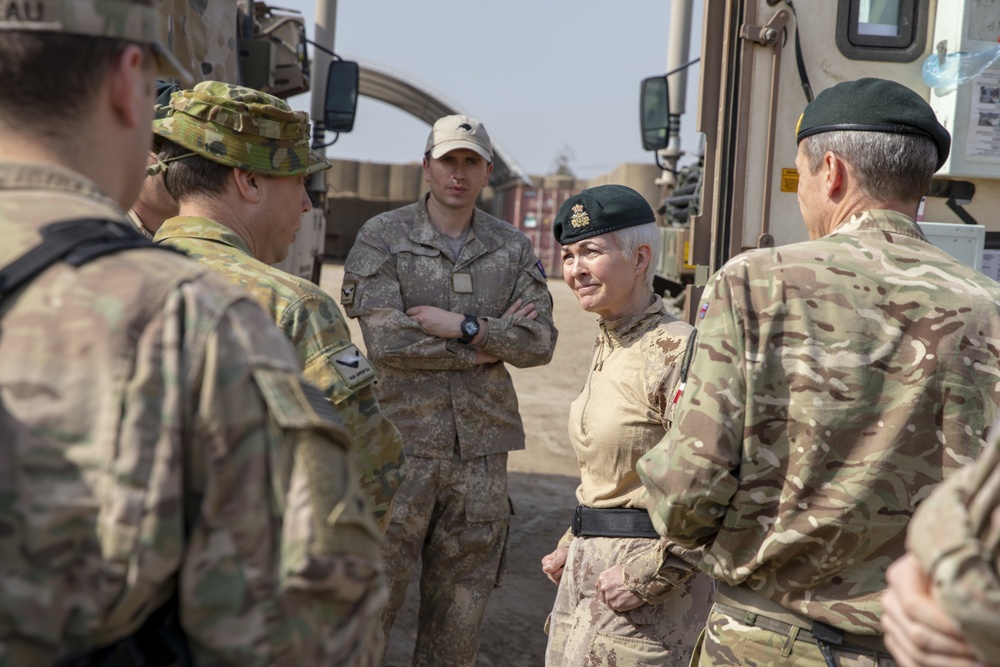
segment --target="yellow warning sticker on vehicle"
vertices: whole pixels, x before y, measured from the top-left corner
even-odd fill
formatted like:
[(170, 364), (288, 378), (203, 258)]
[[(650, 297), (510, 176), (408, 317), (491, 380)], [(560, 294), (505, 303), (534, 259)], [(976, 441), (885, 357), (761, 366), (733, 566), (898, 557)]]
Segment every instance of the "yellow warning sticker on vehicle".
[(781, 191), (793, 193), (797, 191), (799, 177), (796, 169), (783, 168), (781, 171)]

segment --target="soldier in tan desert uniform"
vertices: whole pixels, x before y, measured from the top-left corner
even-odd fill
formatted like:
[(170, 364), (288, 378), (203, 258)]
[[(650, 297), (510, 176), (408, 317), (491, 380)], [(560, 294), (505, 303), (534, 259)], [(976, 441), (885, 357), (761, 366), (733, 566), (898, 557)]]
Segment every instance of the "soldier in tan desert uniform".
[(635, 468), (636, 461), (659, 441), (671, 426), (675, 390), (681, 373), (680, 362), (693, 327), (668, 313), (659, 295), (653, 293), (653, 273), (662, 240), (651, 207), (638, 192), (622, 185), (601, 185), (572, 196), (561, 205), (552, 228), (562, 248), (563, 276), (584, 310), (598, 315), (599, 332), (586, 384), (570, 408), (569, 438), (580, 464), (581, 476), (573, 525), (553, 552), (542, 559), (543, 571), (560, 586), (549, 622), (546, 664), (550, 667), (686, 667), (711, 605), (714, 582), (696, 568), (699, 555), (676, 546), (658, 535), (646, 510), (647, 498)]
[(810, 666), (895, 664), (883, 643), (880, 620), (887, 567), (903, 554), (906, 526), (916, 507), (942, 479), (977, 456), (998, 411), (1000, 354), (1000, 285), (927, 242), (913, 218), (935, 171), (947, 160), (951, 138), (925, 100), (902, 84), (863, 78), (826, 89), (805, 109), (798, 127), (798, 200), (811, 240), (786, 246), (748, 251), (728, 261), (709, 284), (697, 316), (697, 342), (672, 431), (637, 466), (652, 497), (651, 514), (660, 532), (686, 548), (705, 547), (701, 566), (719, 582), (716, 600), (703, 637), (699, 665), (778, 664)]
[(153, 128), (161, 144), (159, 169), (164, 169), (166, 190), (180, 203), (180, 214), (164, 222), (155, 237), (156, 241), (182, 250), (246, 290), (257, 299), (296, 348), (306, 379), (322, 391), (354, 436), (363, 489), (368, 493), (375, 515), (382, 528), (388, 523), (393, 498), (405, 475), (405, 459), (399, 432), (382, 414), (372, 389), (376, 374), (350, 338), (348, 327), (334, 299), (313, 283), (270, 266), (285, 258), (304, 213), (312, 208), (304, 183), (309, 174), (331, 167), (328, 161), (309, 147), (309, 122), (307, 113), (292, 111), (284, 101), (262, 92), (230, 84), (206, 81), (189, 91), (176, 92)]
[(0, 431), (0, 665), (14, 667), (138, 664), (322, 666), (357, 660), (372, 615), (384, 599), (378, 536), (349, 457), (350, 436), (315, 388), (302, 382), (294, 351), (255, 302), (199, 264), (146, 242), (133, 231), (125, 213), (140, 190), (150, 137), (157, 60), (167, 63), (156, 37), (157, 16), (150, 3), (121, 0), (45, 0), (0, 3), (0, 80), (8, 89), (0, 97)]
[(475, 665), (480, 624), (490, 592), (500, 583), (509, 528), (506, 464), (507, 452), (525, 447), (515, 391), (504, 363), (525, 367), (549, 363), (556, 340), (547, 282), (527, 238), (512, 226), (475, 208), (475, 201), (492, 171), (492, 146), (483, 124), (464, 116), (447, 116), (436, 122), (427, 141), (424, 168), (430, 194), (419, 202), (375, 217), (364, 224), (347, 259), (341, 301), (348, 315), (359, 318), (368, 352), (381, 378), (376, 392), (387, 415), (402, 432), (411, 473), (401, 489), (386, 538), (391, 597), (382, 621), (386, 636), (404, 599), (409, 576), (418, 558), (422, 560), (421, 597), (414, 665)]

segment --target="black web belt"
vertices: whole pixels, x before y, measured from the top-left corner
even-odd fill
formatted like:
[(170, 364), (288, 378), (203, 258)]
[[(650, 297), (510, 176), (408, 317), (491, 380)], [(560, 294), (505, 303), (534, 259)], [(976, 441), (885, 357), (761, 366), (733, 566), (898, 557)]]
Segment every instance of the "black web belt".
[(653, 525), (646, 509), (631, 508), (621, 508), (599, 509), (580, 505), (576, 507), (571, 531), (574, 536), (595, 537), (660, 538)]
[(714, 609), (719, 612), (741, 623), (779, 634), (787, 638), (785, 651), (790, 651), (793, 641), (805, 641), (818, 647), (828, 666), (837, 666), (831, 651), (838, 650), (870, 655), (879, 654), (889, 655), (881, 635), (864, 635), (846, 632), (830, 625), (795, 613), (744, 586), (732, 586), (720, 581), (717, 585)]

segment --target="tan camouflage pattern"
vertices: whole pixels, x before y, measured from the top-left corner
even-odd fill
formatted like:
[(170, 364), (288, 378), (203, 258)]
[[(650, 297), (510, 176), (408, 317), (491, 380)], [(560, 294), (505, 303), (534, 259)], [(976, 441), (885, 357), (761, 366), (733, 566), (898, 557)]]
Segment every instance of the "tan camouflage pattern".
[[(793, 639), (785, 635), (745, 624), (713, 609), (690, 666), (695, 667), (721, 667), (732, 666), (755, 667), (828, 667), (826, 660), (815, 643), (798, 638)], [(833, 648), (831, 652), (836, 667), (897, 667), (897, 663), (888, 653), (876, 652), (861, 653)]]
[(153, 235), (146, 228), (139, 217), (132, 208), (127, 213), (129, 219), (135, 229), (143, 236), (150, 240), (153, 240)]
[[(503, 363), (475, 365), (475, 349), (456, 340), (430, 336), (404, 314), (409, 307), (429, 305), (486, 319), (489, 331), (480, 349), (518, 368), (548, 364), (558, 336), (552, 320), (552, 298), (528, 239), (513, 226), (476, 209), (469, 237), (457, 260), (431, 223), (424, 201), (379, 215), (364, 224), (346, 261), (341, 301), (347, 315), (359, 319), (368, 353), (381, 378), (375, 391), (386, 415), (401, 430), (407, 455), (451, 459), (457, 438), (462, 460), (524, 448), (524, 434), (513, 384)], [(534, 320), (502, 313), (518, 298), (535, 305), (539, 316)], [(464, 289), (462, 273), (472, 282), (471, 291), (456, 291), (455, 286)]]
[(393, 498), (406, 476), (406, 462), (400, 433), (383, 415), (373, 390), (375, 379), (374, 371), (355, 379), (355, 371), (369, 367), (362, 354), (352, 345), (349, 329), (335, 301), (315, 284), (255, 260), (241, 237), (227, 227), (205, 218), (176, 217), (167, 220), (155, 236), (156, 241), (179, 249), (221, 274), (225, 279), (249, 292), (294, 345), (305, 379), (317, 387), (330, 402), (355, 439), (355, 458), (361, 482), (380, 528), (384, 530), (390, 520)]
[(671, 432), (637, 466), (652, 498), (651, 514), (660, 533), (689, 548), (707, 545), (702, 567), (714, 577), (733, 585), (742, 584), (788, 609), (852, 633), (880, 634), (881, 597), (888, 565), (903, 554), (905, 527), (915, 508), (947, 474), (976, 458), (1000, 401), (1000, 285), (928, 243), (912, 219), (890, 211), (866, 211), (850, 217), (831, 234), (817, 240), (745, 253), (726, 263), (707, 288), (698, 319), (697, 347)]
[[(83, 651), (126, 637), (179, 586), (181, 618), (197, 665), (296, 665), (365, 664), (371, 658), (362, 654), (385, 592), (378, 533), (356, 480), (346, 429), (312, 408), (291, 346), (254, 302), (205, 268), (175, 253), (133, 249), (74, 268), (64, 263), (53, 266), (3, 303), (0, 313), (0, 509), (0, 666), (50, 665), (63, 653)], [(81, 176), (61, 168), (0, 163), (0, 265), (5, 265), (40, 241), (39, 228), (52, 221), (97, 216), (128, 222), (123, 211)]]
[(382, 636), (387, 638), (398, 610), (403, 606), (411, 573), (418, 559), (422, 559), (417, 637), (413, 655), (413, 667), (475, 667), (479, 643), (479, 630), (489, 595), (503, 580), (509, 537), (510, 508), (507, 487), (507, 453), (502, 453), (462, 461), (456, 456), (449, 460), (415, 457), (409, 459), (411, 474), (400, 490), (386, 537), (387, 546), (384, 555), (391, 596), (380, 618)]
[(944, 482), (918, 509), (908, 527), (907, 547), (919, 560), (932, 579), (935, 598), (978, 654), (988, 662), (995, 662), (1000, 654), (1000, 516), (997, 511), (1000, 501), (1000, 430), (994, 424), (988, 446), (976, 463), (963, 469)]
[(246, 87), (215, 81), (203, 81), (190, 90), (183, 90), (172, 94), (163, 116), (153, 120), (152, 127), (155, 135), (172, 141), (207, 159), (228, 166), (270, 176), (292, 176), (310, 174), (330, 168), (333, 164), (310, 147), (311, 140), (309, 114), (303, 111), (292, 111), (286, 102), (272, 95)]
[(192, 74), (194, 79), (191, 85), (200, 81), (209, 80), (240, 83), (239, 54), (237, 37), (238, 3), (234, 0), (215, 0), (194, 2), (190, 0), (156, 0), (155, 5), (160, 16), (159, 27), (160, 41), (165, 44), (180, 63)]
[(598, 318), (599, 331), (587, 380), (581, 393), (571, 404), (568, 429), (569, 439), (580, 463), (581, 479), (576, 496), (580, 504), (597, 508), (646, 508), (646, 494), (635, 468), (637, 460), (658, 443), (670, 427), (674, 405), (673, 397), (680, 375), (680, 363), (692, 327), (667, 313), (660, 297), (650, 295), (654, 302), (642, 313), (611, 321)]
[[(546, 667), (640, 667), (648, 665), (686, 667), (711, 606), (714, 589), (713, 580), (702, 574), (695, 574), (696, 568), (675, 555), (666, 566), (669, 544), (666, 539), (577, 537), (572, 542), (548, 625), (549, 640), (545, 660)], [(598, 595), (597, 580), (601, 572), (621, 564), (627, 573), (639, 573), (645, 579), (657, 578), (663, 583), (660, 601), (623, 612), (614, 611)]]

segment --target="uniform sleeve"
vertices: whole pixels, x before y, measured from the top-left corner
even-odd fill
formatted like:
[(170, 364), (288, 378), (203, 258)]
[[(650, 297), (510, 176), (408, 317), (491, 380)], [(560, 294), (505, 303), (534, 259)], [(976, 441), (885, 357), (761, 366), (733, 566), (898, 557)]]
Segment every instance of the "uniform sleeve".
[(361, 487), (367, 495), (377, 523), (383, 532), (390, 522), (393, 499), (406, 474), (406, 465), (401, 435), (394, 425), (383, 416), (372, 387), (376, 379), (375, 371), (361, 352), (351, 341), (349, 330), (335, 302), (324, 294), (303, 297), (288, 307), (282, 329), (298, 350), (305, 379), (317, 387), (333, 406), (341, 420), (354, 437), (354, 457), (360, 472)]
[(551, 359), (557, 339), (557, 332), (552, 319), (552, 298), (538, 260), (532, 251), (529, 243), (525, 240), (522, 248), (518, 277), (508, 307), (519, 299), (525, 304), (531, 303), (535, 305), (538, 315), (534, 320), (512, 314), (501, 318), (486, 317), (487, 333), (485, 339), (477, 346), (484, 351), (518, 368), (524, 368), (547, 364)]
[(693, 558), (692, 553), (672, 543), (664, 537), (658, 540), (649, 540), (649, 548), (632, 552), (622, 565), (625, 586), (648, 604), (658, 604), (665, 601), (699, 570), (688, 561)]
[[(298, 665), (361, 664), (386, 591), (380, 553), (382, 541), (357, 481), (359, 477), (351, 456), (349, 435), (319, 391), (301, 380), (292, 348), (257, 305), (242, 299), (229, 307), (213, 329), (189, 315), (184, 323), (185, 350), (197, 357), (190, 372), (193, 397), (186, 448), (188, 539), (180, 580), (181, 620), (197, 665)], [(188, 288), (181, 311), (197, 313), (197, 293)]]
[(345, 273), (341, 296), (341, 302), (348, 316), (359, 319), (368, 354), (375, 363), (405, 370), (470, 370), (476, 368), (476, 351), (468, 345), (449, 345), (449, 340), (430, 335), (424, 332), (420, 325), (405, 315), (398, 277), (380, 219), (375, 218), (365, 224), (360, 231), (345, 263)]
[(978, 462), (952, 475), (919, 507), (908, 527), (907, 547), (919, 560), (931, 577), (936, 598), (981, 658), (1000, 656), (1000, 516), (997, 511), (1000, 501), (1000, 431), (995, 423), (989, 447)]
[(686, 385), (676, 409), (674, 424), (660, 443), (639, 460), (637, 469), (650, 495), (650, 514), (658, 531), (679, 545), (692, 549), (710, 542), (719, 530), (731, 499), (736, 492), (745, 414), (744, 343), (739, 293), (722, 272), (715, 278), (703, 317), (697, 323), (697, 342), (686, 380)]

